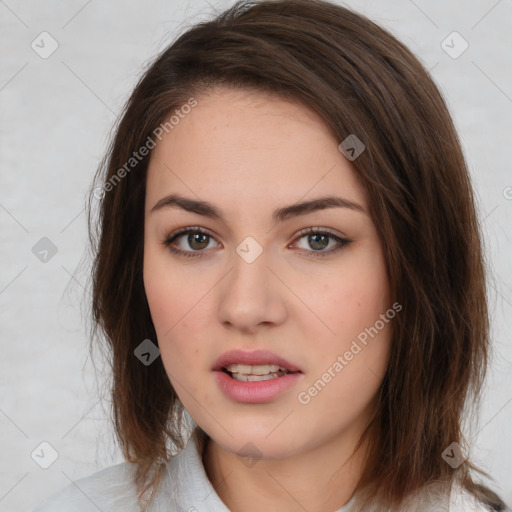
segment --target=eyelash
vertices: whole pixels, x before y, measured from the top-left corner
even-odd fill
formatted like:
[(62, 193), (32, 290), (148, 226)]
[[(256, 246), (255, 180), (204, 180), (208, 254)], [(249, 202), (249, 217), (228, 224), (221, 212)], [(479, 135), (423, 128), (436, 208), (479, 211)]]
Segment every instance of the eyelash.
[[(184, 251), (173, 246), (172, 244), (176, 239), (185, 234), (203, 234), (213, 238), (213, 236), (207, 231), (199, 227), (184, 227), (172, 233), (162, 242), (172, 253), (187, 257), (203, 257), (205, 251)], [(351, 240), (340, 237), (320, 228), (307, 228), (300, 231), (297, 238), (301, 240), (305, 235), (318, 234), (326, 235), (340, 244), (335, 248), (327, 251), (311, 251), (305, 250), (309, 257), (318, 258), (323, 258), (336, 253), (352, 242)]]

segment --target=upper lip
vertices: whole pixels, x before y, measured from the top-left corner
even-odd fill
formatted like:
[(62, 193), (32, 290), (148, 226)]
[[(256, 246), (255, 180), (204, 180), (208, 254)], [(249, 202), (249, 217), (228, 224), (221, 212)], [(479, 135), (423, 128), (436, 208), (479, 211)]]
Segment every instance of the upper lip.
[(272, 364), (280, 366), (292, 372), (301, 371), (300, 368), (281, 357), (270, 351), (266, 350), (247, 351), (238, 349), (239, 350), (233, 350), (223, 353), (215, 362), (212, 369), (215, 371), (219, 371), (231, 364), (240, 364), (253, 365)]

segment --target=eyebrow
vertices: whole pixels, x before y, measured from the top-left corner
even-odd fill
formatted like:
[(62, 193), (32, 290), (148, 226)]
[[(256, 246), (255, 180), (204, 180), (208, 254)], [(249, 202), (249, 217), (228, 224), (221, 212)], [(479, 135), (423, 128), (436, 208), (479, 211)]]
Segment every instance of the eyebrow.
[[(327, 196), (296, 204), (276, 209), (272, 215), (273, 222), (281, 222), (293, 217), (308, 214), (319, 210), (338, 207), (343, 208), (347, 208), (364, 213), (367, 213), (364, 207), (353, 201), (339, 197), (331, 196)], [(184, 210), (204, 216), (225, 221), (224, 216), (218, 208), (212, 204), (205, 201), (188, 198), (175, 194), (171, 194), (159, 200), (151, 209), (150, 213), (161, 210), (174, 207), (179, 207)]]

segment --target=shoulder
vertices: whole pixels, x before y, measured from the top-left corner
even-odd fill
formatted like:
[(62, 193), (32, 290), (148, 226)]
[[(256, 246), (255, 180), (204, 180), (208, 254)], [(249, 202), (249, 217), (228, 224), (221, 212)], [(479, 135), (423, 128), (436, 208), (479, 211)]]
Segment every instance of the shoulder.
[[(431, 482), (418, 490), (407, 498), (402, 505), (400, 512), (493, 512), (510, 512), (507, 508), (495, 508), (489, 504), (493, 500), (486, 499), (481, 495), (476, 496), (463, 486), (459, 480), (452, 480), (452, 482), (441, 482), (437, 481)], [(498, 497), (496, 503), (500, 502)]]
[(502, 512), (506, 512), (509, 510), (505, 508), (495, 508), (491, 505), (487, 504), (456, 482), (454, 482), (451, 490), (449, 512), (487, 512), (501, 510)]
[(104, 469), (93, 474), (70, 483), (65, 487), (48, 498), (32, 512), (96, 512), (100, 509), (104, 512), (121, 510), (125, 512), (140, 512), (137, 502), (137, 495), (132, 479), (134, 475), (133, 464), (125, 462)]

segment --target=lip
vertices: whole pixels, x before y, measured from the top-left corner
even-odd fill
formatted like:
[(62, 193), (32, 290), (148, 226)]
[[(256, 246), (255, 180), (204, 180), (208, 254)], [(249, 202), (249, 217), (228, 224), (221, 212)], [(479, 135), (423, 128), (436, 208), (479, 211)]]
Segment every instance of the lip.
[(221, 371), (226, 366), (230, 364), (242, 364), (251, 365), (272, 364), (280, 366), (292, 372), (302, 372), (299, 367), (283, 358), (270, 351), (266, 350), (245, 351), (237, 349), (239, 350), (233, 350), (223, 353), (214, 364), (212, 368), (213, 371)]
[(235, 380), (222, 370), (218, 370), (214, 372), (217, 383), (222, 392), (229, 398), (237, 402), (251, 404), (256, 404), (269, 402), (275, 399), (303, 378), (303, 374), (300, 372), (292, 373), (275, 378), (263, 381), (244, 382)]
[[(231, 399), (237, 402), (254, 404), (268, 402), (276, 398), (282, 393), (299, 381), (303, 376), (301, 369), (296, 365), (268, 350), (257, 350), (253, 351), (239, 350), (231, 350), (221, 355), (214, 364), (212, 368), (214, 372), (217, 383), (224, 394)], [(270, 364), (278, 365), (294, 373), (290, 373), (277, 378), (261, 381), (238, 381), (223, 371), (223, 367), (236, 363), (249, 365)]]

